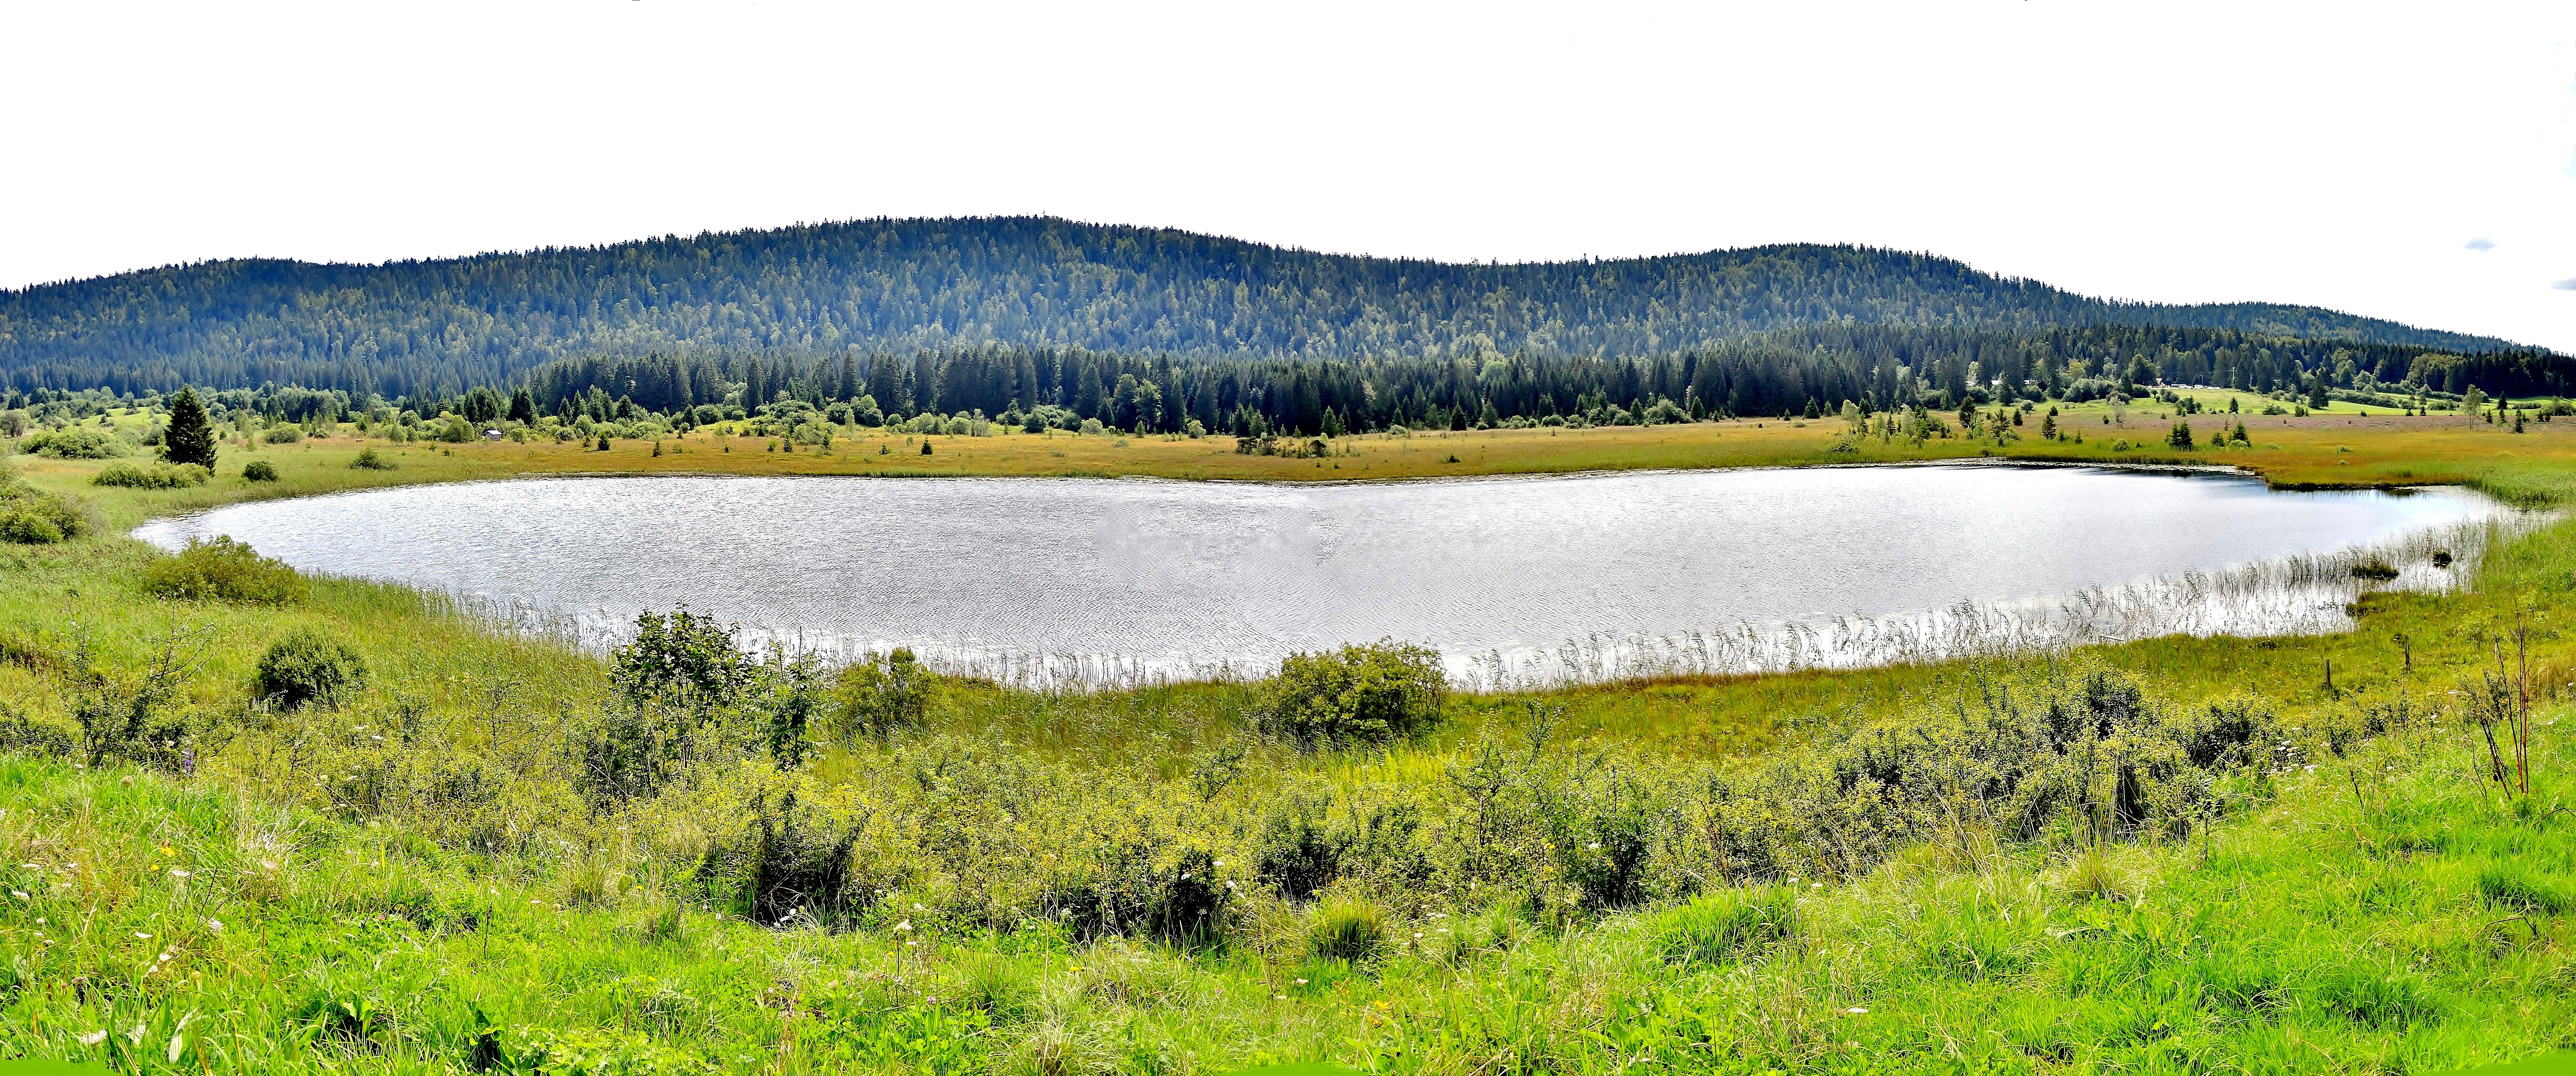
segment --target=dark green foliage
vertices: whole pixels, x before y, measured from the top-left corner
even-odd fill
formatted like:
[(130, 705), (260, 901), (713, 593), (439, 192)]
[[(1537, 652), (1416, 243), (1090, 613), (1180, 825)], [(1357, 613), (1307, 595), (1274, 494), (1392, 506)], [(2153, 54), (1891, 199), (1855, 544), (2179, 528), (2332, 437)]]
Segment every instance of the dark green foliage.
[(397, 468), (396, 463), (371, 447), (361, 450), (350, 464), (351, 468), (381, 471), (390, 471)]
[(168, 426), (163, 435), (162, 457), (172, 464), (193, 465), (211, 470), (215, 466), (217, 454), (216, 439), (203, 406), (191, 388), (183, 388), (169, 403)]
[(142, 585), (145, 592), (161, 598), (194, 601), (222, 601), (249, 604), (282, 605), (303, 601), (307, 590), (305, 579), (290, 567), (256, 553), (251, 546), (225, 535), (209, 541), (192, 539), (179, 553), (156, 559), (143, 571)]
[(247, 482), (258, 483), (275, 482), (280, 480), (279, 473), (273, 464), (264, 460), (254, 460), (244, 466), (241, 477)]
[(855, 825), (832, 825), (833, 820), (820, 812), (800, 811), (795, 794), (785, 793), (775, 805), (764, 799), (756, 805), (751, 840), (740, 869), (745, 914), (755, 922), (777, 926), (797, 916), (819, 924), (834, 922), (846, 910), (862, 902), (848, 888), (850, 852), (858, 837)]
[(1336, 652), (1290, 655), (1270, 685), (1261, 710), (1264, 730), (1310, 747), (1382, 744), (1425, 731), (1438, 723), (1447, 683), (1437, 653), (1427, 648), (1384, 640), (1371, 644), (1346, 645)]
[(2187, 421), (2177, 421), (2170, 430), (2165, 441), (2169, 447), (2186, 450), (2195, 448), (2194, 432)]
[[(811, 353), (906, 350), (951, 339), (1073, 344), (1101, 350), (1271, 357), (1442, 356), (1480, 337), (1502, 353), (1543, 348), (1574, 354), (1638, 355), (1804, 324), (1940, 323), (2013, 327), (2116, 325), (2227, 329), (2478, 352), (2506, 347), (2500, 340), (2425, 330), (2304, 307), (2252, 304), (2180, 307), (2108, 302), (1984, 273), (1944, 258), (1868, 248), (1792, 245), (1627, 260), (1483, 265), (1328, 255), (1162, 229), (1089, 225), (1045, 217), (960, 220), (877, 220), (373, 266), (239, 259), (0, 292), (0, 369), (11, 387), (82, 384), (174, 388), (183, 380), (234, 387), (276, 382), (416, 394), (431, 385), (508, 387), (549, 359), (653, 351), (686, 356), (749, 338)], [(393, 343), (352, 358), (345, 342), (356, 337)], [(887, 409), (910, 411), (872, 382), (865, 386)], [(484, 422), (516, 408), (496, 392)]]
[(834, 683), (831, 699), (838, 732), (844, 743), (864, 739), (881, 741), (896, 732), (922, 726), (937, 701), (937, 677), (907, 648), (899, 647), (884, 655), (868, 654), (843, 669)]
[(0, 541), (24, 544), (50, 544), (78, 536), (91, 530), (94, 524), (87, 505), (67, 497), (39, 489), (27, 483), (13, 470), (0, 465)]
[(296, 628), (266, 650), (255, 666), (252, 689), (255, 696), (287, 711), (314, 704), (334, 706), (349, 699), (366, 684), (368, 673), (363, 659), (345, 643), (311, 628)]
[(736, 629), (683, 606), (666, 615), (649, 611), (639, 615), (635, 640), (613, 652), (611, 681), (630, 704), (662, 703), (702, 714), (737, 705), (756, 680), (754, 664), (735, 644)]
[(145, 466), (116, 461), (101, 469), (92, 479), (93, 485), (148, 489), (177, 489), (204, 485), (212, 476), (204, 466), (192, 463), (183, 464), (155, 463)]

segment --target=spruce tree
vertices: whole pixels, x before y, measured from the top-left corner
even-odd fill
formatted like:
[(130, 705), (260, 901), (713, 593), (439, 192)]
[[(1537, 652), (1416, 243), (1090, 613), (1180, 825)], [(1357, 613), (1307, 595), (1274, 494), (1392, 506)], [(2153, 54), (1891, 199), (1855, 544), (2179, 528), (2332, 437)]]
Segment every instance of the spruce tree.
[(170, 421), (163, 438), (163, 457), (173, 464), (197, 464), (211, 469), (216, 461), (216, 441), (205, 411), (192, 389), (183, 388), (170, 405)]

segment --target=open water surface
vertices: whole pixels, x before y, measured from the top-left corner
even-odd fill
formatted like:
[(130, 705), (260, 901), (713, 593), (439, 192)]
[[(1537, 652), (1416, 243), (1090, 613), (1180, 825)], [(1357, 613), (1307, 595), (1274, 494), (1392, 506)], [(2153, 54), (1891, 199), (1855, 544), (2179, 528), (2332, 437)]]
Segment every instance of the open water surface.
[(144, 525), (136, 535), (165, 547), (226, 533), (299, 568), (451, 592), (524, 622), (553, 624), (595, 644), (615, 638), (639, 611), (686, 603), (767, 637), (836, 652), (910, 645), (948, 665), (1015, 680), (1099, 683), (1167, 676), (1260, 675), (1289, 652), (1386, 637), (1434, 646), (1465, 683), (1904, 660), (1977, 647), (2180, 631), (2274, 633), (2338, 627), (2354, 555), (2407, 561), (2401, 585), (2441, 586), (2452, 573), (2407, 560), (2474, 540), (2468, 526), (2506, 513), (2467, 491), (2273, 492), (2245, 477), (2100, 469), (1943, 465), (1627, 473), (1318, 485), (1039, 478), (572, 477), (409, 487), (249, 504)]

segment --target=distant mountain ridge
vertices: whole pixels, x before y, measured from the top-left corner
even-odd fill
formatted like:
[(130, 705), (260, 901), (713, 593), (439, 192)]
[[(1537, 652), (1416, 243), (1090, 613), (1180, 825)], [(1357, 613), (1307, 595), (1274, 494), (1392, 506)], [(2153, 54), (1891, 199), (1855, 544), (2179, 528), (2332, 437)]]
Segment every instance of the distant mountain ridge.
[(2260, 303), (2169, 305), (2100, 300), (1930, 255), (1849, 246), (1783, 245), (1617, 260), (1481, 265), (1318, 253), (1171, 229), (1085, 224), (1051, 217), (866, 220), (369, 266), (252, 259), (198, 263), (0, 292), (0, 388), (298, 384), (385, 392), (509, 383), (546, 361), (583, 355), (702, 351), (889, 352), (982, 342), (1247, 358), (1438, 356), (1483, 351), (1635, 356), (1675, 351), (1786, 327), (1838, 322), (1973, 326), (2018, 330), (2103, 324), (2211, 328), (2466, 352), (2512, 349), (2510, 342), (2299, 306)]

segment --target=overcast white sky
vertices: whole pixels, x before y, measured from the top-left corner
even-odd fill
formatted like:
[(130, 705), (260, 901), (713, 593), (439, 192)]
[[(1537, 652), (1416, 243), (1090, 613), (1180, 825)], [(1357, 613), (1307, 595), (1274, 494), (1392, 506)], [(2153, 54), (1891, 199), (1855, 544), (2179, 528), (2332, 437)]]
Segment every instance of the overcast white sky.
[(227, 255), (370, 261), (872, 216), (1036, 213), (1178, 227), (1340, 252), (1507, 261), (1690, 251), (1780, 241), (1846, 241), (1925, 250), (2095, 294), (2159, 301), (2294, 301), (2576, 350), (2576, 2), (2279, 5), (1982, 0), (1960, 3), (1148, 6), (718, 3), (641, 0), (490, 4), (41, 4), (0, 6), (0, 288)]

